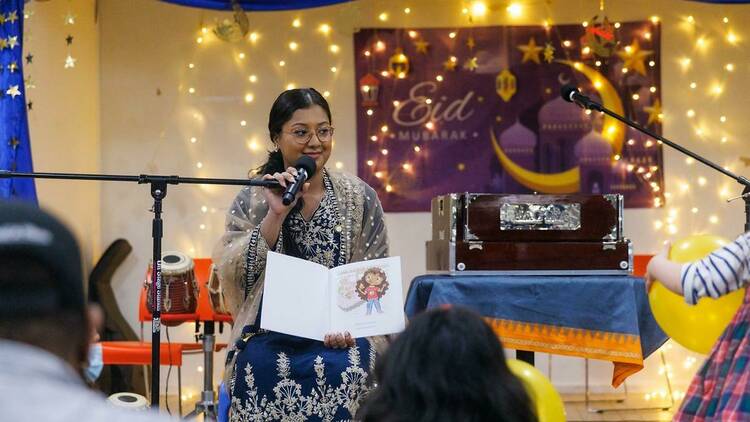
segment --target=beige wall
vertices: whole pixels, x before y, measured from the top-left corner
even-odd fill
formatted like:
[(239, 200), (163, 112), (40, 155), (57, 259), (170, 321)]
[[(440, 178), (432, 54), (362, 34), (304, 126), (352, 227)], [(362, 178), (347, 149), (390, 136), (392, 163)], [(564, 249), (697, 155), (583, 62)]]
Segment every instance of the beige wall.
[[(37, 14), (33, 18), (35, 65), (30, 69), (37, 85), (31, 121), (35, 163), (38, 170), (178, 174), (184, 176), (240, 177), (263, 160), (267, 113), (272, 100), (290, 83), (328, 89), (337, 127), (337, 142), (331, 163), (341, 162), (345, 170), (355, 171), (355, 90), (351, 35), (357, 26), (465, 27), (459, 1), (412, 0), (407, 4), (413, 11), (408, 17), (401, 12), (406, 2), (361, 0), (345, 5), (301, 11), (250, 14), (251, 27), (261, 35), (257, 43), (227, 44), (209, 35), (201, 46), (195, 42), (202, 22), (209, 25), (228, 14), (175, 6), (151, 0), (99, 0), (100, 39), (93, 21), (93, 1), (74, 0), (70, 4), (78, 15), (74, 48), (79, 60), (75, 70), (63, 70), (64, 47), (60, 47), (67, 30), (61, 25), (67, 2), (31, 3)], [(747, 153), (750, 128), (742, 123), (750, 101), (747, 96), (750, 33), (743, 33), (750, 6), (712, 6), (677, 0), (606, 1), (608, 15), (617, 20), (645, 19), (655, 14), (663, 19), (662, 69), (665, 135), (744, 174), (750, 173), (736, 158)], [(150, 213), (151, 200), (146, 186), (115, 184), (39, 182), (40, 200), (71, 222), (81, 236), (89, 258), (118, 237), (126, 237), (135, 249), (116, 276), (115, 287), (124, 315), (137, 327), (137, 295), (151, 252)], [(666, 221), (672, 211), (677, 232), (673, 237), (704, 230), (730, 237), (742, 230), (741, 204), (725, 205), (717, 191), (732, 184), (697, 164), (688, 165), (680, 155), (665, 148), (666, 189), (673, 195), (665, 209), (626, 211), (626, 230), (638, 253), (653, 253), (669, 234), (653, 227), (653, 220)], [(164, 250), (175, 249), (206, 257), (222, 230), (223, 216), (236, 188), (185, 186), (171, 187), (165, 203)], [(405, 281), (424, 271), (424, 242), (431, 233), (427, 213), (387, 214), (392, 253), (403, 257)], [(598, 1), (528, 2), (524, 17), (511, 22), (500, 9), (480, 24), (539, 24), (546, 18), (555, 23), (577, 23), (598, 13)], [(577, 389), (583, 382), (583, 361), (555, 356), (552, 379), (560, 389)], [(635, 389), (660, 389), (659, 362), (652, 357), (645, 370), (631, 380)], [(684, 384), (696, 368), (682, 369), (687, 352), (676, 346), (667, 353), (679, 384)], [(591, 379), (596, 389), (607, 389), (612, 364), (595, 362)], [(729, 46), (720, 36), (730, 26), (744, 39), (736, 46)], [(716, 99), (705, 92), (714, 80), (727, 81), (724, 93)], [(193, 324), (172, 329), (172, 339), (190, 340)], [(182, 381), (194, 392), (200, 384), (200, 373), (188, 371)], [(706, 52), (695, 51), (695, 38), (705, 33), (711, 44)], [(335, 29), (326, 39), (315, 30), (324, 21)], [(681, 22), (690, 13), (696, 18), (696, 30), (688, 31)], [(684, 72), (677, 61), (684, 56), (692, 57), (692, 67)], [(384, 10), (391, 14), (388, 23), (378, 22), (377, 15)], [(341, 46), (338, 55), (327, 52), (330, 42)], [(292, 39), (301, 45), (294, 54), (286, 46)], [(293, 30), (290, 22), (299, 16), (303, 27)], [(730, 61), (737, 69), (729, 75), (722, 67)], [(695, 136), (696, 124), (704, 125), (704, 137)], [(247, 92), (255, 95), (252, 104), (242, 101)], [(687, 119), (686, 110), (695, 109), (697, 118)], [(247, 144), (254, 140), (261, 148), (253, 152)], [(250, 74), (258, 75), (257, 84), (247, 81)], [(541, 355), (539, 368), (546, 368), (546, 358)], [(686, 192), (679, 188), (683, 183), (693, 184)], [(708, 222), (711, 215), (718, 217), (718, 225)], [(694, 80), (699, 86), (694, 91), (687, 86)], [(698, 177), (706, 177), (705, 187), (697, 183)], [(723, 16), (731, 18), (728, 25), (721, 22)], [(282, 58), (288, 64), (282, 68), (277, 65)], [(332, 74), (329, 67), (336, 66), (340, 72)], [(728, 143), (717, 142), (726, 133)], [(723, 113), (727, 123), (718, 122)]]
[[(35, 171), (44, 172), (95, 173), (100, 172), (99, 93), (99, 37), (94, 15), (94, 0), (73, 0), (49, 2), (29, 2), (25, 8), (30, 15), (25, 24), (28, 39), (24, 46), (24, 55), (32, 53), (34, 57), (31, 65), (25, 65), (25, 76), (31, 78), (36, 88), (27, 89), (27, 96), (33, 103), (33, 110), (28, 114)], [(88, 270), (101, 254), (100, 239), (100, 198), (101, 186), (98, 182), (46, 180), (39, 179), (37, 185), (40, 205), (50, 209), (71, 225), (81, 243), (85, 264)], [(69, 34), (74, 37), (70, 52), (77, 61), (74, 68), (64, 69), (67, 53), (65, 38)], [(65, 25), (63, 17), (71, 10), (76, 16), (75, 25)]]

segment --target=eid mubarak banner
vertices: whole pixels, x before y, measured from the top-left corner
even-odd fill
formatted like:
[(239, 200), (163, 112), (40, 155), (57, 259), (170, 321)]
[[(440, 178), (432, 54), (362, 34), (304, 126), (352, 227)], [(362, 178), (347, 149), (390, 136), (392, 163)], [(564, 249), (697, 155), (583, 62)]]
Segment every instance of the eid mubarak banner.
[(577, 25), (409, 29), (362, 29), (354, 37), (356, 55), (358, 175), (377, 190), (386, 211), (428, 211), (432, 196), (453, 192), (530, 193), (558, 194), (575, 193), (623, 193), (627, 207), (661, 206), (664, 180), (661, 145), (601, 113), (589, 113), (560, 98), (560, 86), (570, 83), (611, 110), (635, 120), (655, 132), (661, 134), (660, 26), (650, 21), (617, 23), (597, 16), (585, 26)]

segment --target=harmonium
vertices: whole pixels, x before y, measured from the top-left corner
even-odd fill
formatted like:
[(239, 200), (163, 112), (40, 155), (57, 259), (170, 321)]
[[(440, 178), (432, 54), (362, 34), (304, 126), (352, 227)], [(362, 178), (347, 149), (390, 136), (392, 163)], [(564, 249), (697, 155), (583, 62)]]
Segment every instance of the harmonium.
[(623, 196), (618, 194), (595, 195), (577, 194), (553, 195), (528, 195), (460, 193), (438, 196), (432, 200), (432, 240), (427, 242), (427, 270), (431, 272), (521, 274), (629, 274), (633, 266), (631, 241), (623, 237)]

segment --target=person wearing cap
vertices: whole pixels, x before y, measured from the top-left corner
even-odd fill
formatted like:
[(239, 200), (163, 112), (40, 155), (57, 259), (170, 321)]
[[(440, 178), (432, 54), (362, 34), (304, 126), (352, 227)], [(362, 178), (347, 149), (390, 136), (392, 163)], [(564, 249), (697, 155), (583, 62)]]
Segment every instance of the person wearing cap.
[(109, 405), (103, 396), (89, 389), (84, 382), (83, 373), (86, 366), (91, 338), (90, 324), (84, 296), (84, 283), (79, 248), (71, 232), (57, 219), (33, 206), (24, 203), (0, 201), (0, 421), (61, 421), (154, 422), (168, 420), (150, 412), (134, 412)]

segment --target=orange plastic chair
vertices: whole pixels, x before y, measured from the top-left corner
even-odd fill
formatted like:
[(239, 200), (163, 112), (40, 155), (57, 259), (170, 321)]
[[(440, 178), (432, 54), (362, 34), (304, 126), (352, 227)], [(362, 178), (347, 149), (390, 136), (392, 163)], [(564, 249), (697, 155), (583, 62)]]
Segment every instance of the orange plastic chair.
[(654, 255), (634, 255), (633, 266), (633, 275), (639, 277), (645, 277), (646, 273), (646, 269), (649, 262)]
[[(166, 326), (174, 326), (187, 322), (204, 322), (208, 321), (232, 323), (231, 315), (215, 313), (210, 305), (207, 286), (210, 274), (211, 260), (207, 258), (198, 258), (193, 260), (195, 265), (195, 277), (199, 290), (197, 307), (195, 313), (179, 314), (161, 313), (161, 321)], [(103, 360), (106, 365), (138, 365), (151, 366), (152, 343), (148, 342), (122, 341), (112, 341), (110, 342), (102, 342), (103, 350)], [(183, 353), (190, 352), (202, 352), (203, 345), (199, 343), (160, 343), (160, 364), (177, 366), (178, 372), (178, 378), (179, 412), (182, 417), (181, 372), (181, 368), (183, 360)], [(152, 321), (152, 315), (148, 308), (146, 299), (147, 291), (146, 287), (142, 285), (139, 302), (139, 320), (141, 324), (141, 340), (144, 336), (143, 323)], [(215, 344), (215, 351), (219, 351), (226, 347), (226, 344)], [(150, 276), (150, 267), (145, 276)], [(145, 389), (149, 390), (149, 384)]]
[[(104, 365), (140, 365), (147, 366), (151, 364), (151, 343), (132, 341), (106, 341), (102, 343), (102, 356)], [(178, 410), (181, 417), (182, 413), (181, 376), (182, 356), (183, 351), (186, 350), (185, 345), (180, 343), (174, 343), (168, 344), (164, 343), (160, 345), (160, 364), (176, 366), (178, 374)], [(148, 380), (145, 390), (149, 390)], [(197, 344), (195, 345), (199, 349), (201, 345)]]

